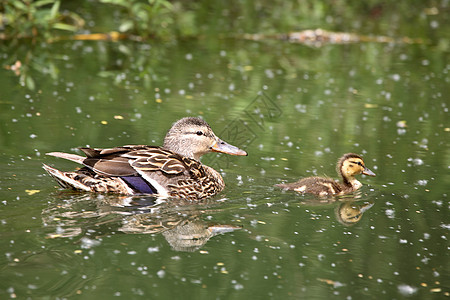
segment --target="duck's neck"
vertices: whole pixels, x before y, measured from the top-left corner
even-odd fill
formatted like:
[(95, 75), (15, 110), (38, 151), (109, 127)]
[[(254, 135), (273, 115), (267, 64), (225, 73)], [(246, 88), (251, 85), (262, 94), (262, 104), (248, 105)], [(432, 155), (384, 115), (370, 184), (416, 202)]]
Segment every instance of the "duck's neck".
[(343, 182), (344, 185), (352, 189), (352, 190), (356, 190), (360, 188), (363, 185), (353, 176), (348, 177), (342, 176)]
[(190, 145), (188, 145), (184, 143), (175, 143), (170, 140), (166, 138), (164, 142), (163, 147), (164, 148), (171, 151), (176, 153), (184, 157), (187, 157), (192, 159), (199, 160), (201, 155), (194, 153), (191, 149)]

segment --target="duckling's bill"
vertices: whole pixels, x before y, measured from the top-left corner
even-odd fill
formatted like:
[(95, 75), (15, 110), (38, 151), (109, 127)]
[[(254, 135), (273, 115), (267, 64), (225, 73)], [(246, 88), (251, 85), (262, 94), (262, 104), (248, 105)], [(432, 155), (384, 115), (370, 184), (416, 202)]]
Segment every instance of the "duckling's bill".
[(362, 173), (362, 174), (370, 176), (376, 176), (376, 174), (366, 167), (364, 167), (364, 169)]
[(242, 156), (246, 156), (248, 155), (246, 151), (245, 151), (227, 143), (219, 139), (211, 148), (212, 151), (217, 152), (233, 155)]

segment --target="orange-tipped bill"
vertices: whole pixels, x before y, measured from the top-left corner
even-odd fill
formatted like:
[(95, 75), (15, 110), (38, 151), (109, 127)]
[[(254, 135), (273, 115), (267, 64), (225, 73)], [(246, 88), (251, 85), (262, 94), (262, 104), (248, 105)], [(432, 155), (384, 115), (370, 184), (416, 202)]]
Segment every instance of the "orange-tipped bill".
[(362, 174), (370, 176), (376, 176), (376, 174), (371, 171), (371, 170), (366, 167), (364, 167), (364, 169), (362, 173)]
[(232, 155), (242, 156), (246, 156), (248, 155), (246, 151), (242, 150), (219, 139), (215, 144), (211, 147), (212, 151), (217, 152), (224, 153)]

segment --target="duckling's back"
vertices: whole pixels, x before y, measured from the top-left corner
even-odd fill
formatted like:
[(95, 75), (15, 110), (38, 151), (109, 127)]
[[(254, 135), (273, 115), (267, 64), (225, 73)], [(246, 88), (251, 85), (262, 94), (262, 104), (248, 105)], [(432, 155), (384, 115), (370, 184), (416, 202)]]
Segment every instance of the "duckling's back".
[(275, 186), (288, 190), (293, 190), (302, 193), (308, 193), (317, 195), (322, 196), (337, 194), (341, 193), (343, 190), (339, 183), (330, 178), (314, 177), (308, 177), (293, 183), (282, 184), (278, 184)]

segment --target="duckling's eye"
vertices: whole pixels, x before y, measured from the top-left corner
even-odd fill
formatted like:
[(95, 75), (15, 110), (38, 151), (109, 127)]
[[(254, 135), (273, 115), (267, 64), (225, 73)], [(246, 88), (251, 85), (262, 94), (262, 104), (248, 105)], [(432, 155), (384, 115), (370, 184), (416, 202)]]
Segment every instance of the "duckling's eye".
[(357, 164), (362, 167), (363, 167), (362, 163), (359, 161), (358, 160)]
[(195, 133), (199, 136), (203, 135), (203, 132), (202, 131), (198, 131)]

